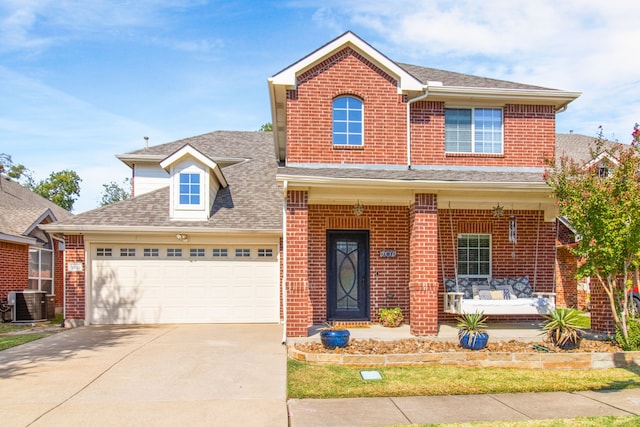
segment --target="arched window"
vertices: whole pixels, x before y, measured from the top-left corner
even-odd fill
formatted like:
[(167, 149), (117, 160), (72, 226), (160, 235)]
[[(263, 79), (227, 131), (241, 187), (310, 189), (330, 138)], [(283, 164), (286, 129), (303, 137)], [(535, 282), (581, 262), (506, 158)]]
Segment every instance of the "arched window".
[(338, 145), (359, 146), (363, 145), (363, 102), (355, 97), (349, 96), (342, 96), (333, 100), (333, 144)]

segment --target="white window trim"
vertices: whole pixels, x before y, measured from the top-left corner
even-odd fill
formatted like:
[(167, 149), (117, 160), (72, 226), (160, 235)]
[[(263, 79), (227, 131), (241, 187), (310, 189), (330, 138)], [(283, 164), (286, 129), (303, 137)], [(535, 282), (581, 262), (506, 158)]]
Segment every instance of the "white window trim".
[(28, 280), (38, 280), (38, 291), (42, 291), (42, 279), (43, 281), (42, 272), (42, 252), (45, 251), (51, 253), (51, 277), (44, 279), (51, 282), (51, 293), (48, 295), (55, 295), (55, 254), (52, 249), (42, 248), (33, 246), (29, 246), (29, 251), (36, 250), (38, 254), (38, 269), (39, 277), (31, 276), (31, 269), (29, 266), (28, 276)]
[[(339, 95), (332, 99), (331, 104), (331, 108), (332, 118), (331, 122), (332, 130), (332, 145), (336, 147), (364, 147), (365, 137), (365, 104), (363, 99), (353, 95), (345, 94), (343, 95)], [(336, 120), (333, 118), (334, 106), (334, 102), (342, 98), (349, 98), (357, 100), (361, 103), (361, 130), (360, 137), (361, 135), (361, 140), (360, 144), (336, 144), (334, 141), (334, 137), (335, 133), (333, 130), (333, 126)], [(348, 130), (348, 125), (349, 121), (347, 119), (347, 133), (347, 142), (351, 133)]]
[[(447, 151), (446, 136), (446, 117), (445, 120), (445, 154), (469, 154), (492, 155), (503, 155), (504, 153), (505, 140), (504, 129), (504, 108), (492, 106), (476, 106), (472, 107), (468, 106), (455, 106), (449, 105), (445, 107), (445, 116), (447, 109), (471, 110), (471, 151)], [(488, 152), (476, 151), (475, 128), (475, 111), (478, 109), (500, 110), (501, 114), (501, 134), (502, 138), (501, 145), (501, 152)]]
[(492, 277), (493, 253), (492, 246), (492, 234), (488, 233), (458, 233), (456, 243), (456, 262), (458, 265), (456, 265), (456, 269), (459, 269), (459, 266), (460, 261), (458, 252), (459, 248), (458, 244), (461, 236), (489, 236), (489, 273), (486, 275), (464, 274), (458, 274), (458, 277), (469, 278), (486, 278), (488, 279)]
[[(190, 166), (184, 169), (176, 171), (175, 182), (175, 210), (187, 210), (200, 211), (204, 209), (205, 201), (205, 183), (207, 178), (204, 171), (194, 166)], [(199, 175), (200, 179), (200, 189), (199, 194), (200, 200), (200, 204), (180, 204), (180, 178), (181, 174)]]

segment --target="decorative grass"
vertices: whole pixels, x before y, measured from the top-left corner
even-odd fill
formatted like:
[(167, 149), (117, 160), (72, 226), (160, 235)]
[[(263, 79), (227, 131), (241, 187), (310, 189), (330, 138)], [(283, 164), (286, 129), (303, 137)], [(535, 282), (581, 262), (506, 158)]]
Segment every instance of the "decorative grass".
[(363, 368), (349, 366), (312, 364), (293, 360), (288, 360), (288, 398), (336, 398), (445, 395), (563, 391), (574, 391), (611, 389), (640, 388), (640, 368), (626, 369), (617, 368), (613, 369), (557, 371), (442, 366), (414, 367), (413, 366), (373, 368), (382, 374), (382, 380), (368, 381), (361, 379), (360, 372)]
[(24, 334), (16, 335), (0, 336), (0, 351), (13, 347), (21, 345), (48, 336), (49, 334), (32, 333), (34, 334)]

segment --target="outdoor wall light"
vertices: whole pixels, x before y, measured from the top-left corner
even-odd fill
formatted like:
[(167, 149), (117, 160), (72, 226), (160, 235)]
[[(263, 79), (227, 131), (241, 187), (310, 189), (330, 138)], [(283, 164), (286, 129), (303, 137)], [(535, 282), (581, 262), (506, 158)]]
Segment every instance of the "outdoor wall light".
[(178, 240), (185, 241), (185, 242), (188, 241), (188, 236), (185, 234), (176, 234), (176, 237)]

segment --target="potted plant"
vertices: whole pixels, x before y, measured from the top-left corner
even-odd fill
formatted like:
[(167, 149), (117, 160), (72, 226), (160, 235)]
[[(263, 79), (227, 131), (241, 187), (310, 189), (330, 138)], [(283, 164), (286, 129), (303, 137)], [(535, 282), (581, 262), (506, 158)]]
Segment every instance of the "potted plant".
[(348, 329), (342, 329), (335, 327), (335, 325), (327, 322), (324, 327), (320, 329), (320, 335), (321, 341), (324, 347), (328, 349), (334, 349), (337, 347), (341, 348), (347, 346), (350, 337), (350, 333)]
[(578, 348), (582, 337), (581, 333), (582, 329), (580, 325), (580, 313), (576, 310), (571, 308), (567, 309), (563, 308), (554, 309), (550, 314), (544, 316), (545, 320), (542, 327), (543, 331), (542, 334), (546, 336), (546, 341), (550, 341), (559, 348), (565, 350), (569, 350)]
[(403, 315), (400, 307), (394, 308), (379, 308), (379, 315), (381, 324), (386, 327), (398, 327), (403, 320)]
[(487, 346), (489, 335), (484, 331), (487, 326), (487, 318), (483, 312), (476, 312), (474, 313), (466, 313), (458, 317), (457, 320), (458, 336), (460, 344), (463, 348), (474, 350), (479, 350)]

